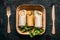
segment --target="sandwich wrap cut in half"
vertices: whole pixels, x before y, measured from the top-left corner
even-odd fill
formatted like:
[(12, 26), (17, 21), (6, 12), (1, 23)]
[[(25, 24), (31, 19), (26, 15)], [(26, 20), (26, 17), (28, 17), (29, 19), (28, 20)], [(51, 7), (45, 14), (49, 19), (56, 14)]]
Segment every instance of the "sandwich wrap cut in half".
[(33, 16), (34, 11), (30, 10), (32, 11), (27, 11), (27, 25), (30, 26), (34, 26), (34, 14)]
[(34, 11), (35, 21), (35, 27), (41, 28), (42, 26), (42, 12), (41, 12), (37, 10)]
[(20, 10), (19, 13), (19, 26), (23, 27), (24, 25), (25, 27), (26, 21), (26, 10)]

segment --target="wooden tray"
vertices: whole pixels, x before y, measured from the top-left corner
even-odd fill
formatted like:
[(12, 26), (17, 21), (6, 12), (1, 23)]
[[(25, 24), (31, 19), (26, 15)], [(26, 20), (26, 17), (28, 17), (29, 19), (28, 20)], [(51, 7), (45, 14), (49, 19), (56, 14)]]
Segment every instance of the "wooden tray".
[(25, 35), (29, 35), (29, 32), (27, 32), (21, 33), (23, 32), (19, 29), (18, 22), (18, 12), (23, 9), (28, 10), (40, 10), (43, 14), (42, 13), (43, 17), (42, 20), (43, 18), (42, 22), (43, 21), (42, 25), (44, 26), (42, 27), (44, 30), (44, 32), (41, 33), (41, 35), (44, 34), (46, 28), (46, 12), (45, 7), (41, 5), (37, 5), (27, 4), (22, 4), (24, 5), (19, 5), (16, 10), (16, 29), (19, 34)]

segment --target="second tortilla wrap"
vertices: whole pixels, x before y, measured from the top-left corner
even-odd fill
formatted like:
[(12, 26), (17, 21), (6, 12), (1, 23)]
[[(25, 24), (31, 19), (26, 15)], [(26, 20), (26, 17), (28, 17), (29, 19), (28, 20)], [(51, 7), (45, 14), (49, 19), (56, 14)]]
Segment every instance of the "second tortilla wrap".
[(27, 25), (30, 26), (34, 26), (34, 14), (33, 16), (34, 11), (27, 11)]

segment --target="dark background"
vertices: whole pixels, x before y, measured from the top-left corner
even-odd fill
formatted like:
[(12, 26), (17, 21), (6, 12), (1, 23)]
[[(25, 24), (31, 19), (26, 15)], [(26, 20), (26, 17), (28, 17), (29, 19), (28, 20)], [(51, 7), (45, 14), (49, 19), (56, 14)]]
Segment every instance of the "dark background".
[[(0, 40), (59, 40), (60, 38), (60, 2), (59, 4), (60, 0), (0, 0)], [(46, 23), (47, 21), (46, 26), (46, 31), (43, 35), (39, 36), (35, 36), (34, 38), (29, 38), (31, 37), (24, 35), (26, 36), (22, 35), (19, 35), (16, 30), (16, 9), (18, 5), (22, 5), (20, 4), (39, 4), (43, 5), (46, 9)], [(56, 30), (56, 34), (54, 35), (51, 34), (52, 22), (51, 17), (52, 5), (54, 2), (56, 10), (55, 13), (56, 11), (55, 15), (56, 14), (55, 26)], [(6, 7), (9, 5), (11, 8), (11, 15), (10, 19), (11, 29), (11, 33), (9, 35), (7, 32), (7, 20), (6, 11)]]

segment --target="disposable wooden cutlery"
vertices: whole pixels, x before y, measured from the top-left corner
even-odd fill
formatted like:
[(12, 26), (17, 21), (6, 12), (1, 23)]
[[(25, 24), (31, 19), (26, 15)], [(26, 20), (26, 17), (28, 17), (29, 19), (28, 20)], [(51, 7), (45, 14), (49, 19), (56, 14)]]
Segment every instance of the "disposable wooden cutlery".
[(53, 5), (52, 8), (52, 34), (55, 34), (55, 5)]
[(6, 10), (7, 12), (7, 14), (6, 14), (8, 18), (8, 20), (7, 31), (9, 34), (11, 32), (10, 25), (10, 21), (9, 20), (11, 13), (10, 7), (8, 6)]

